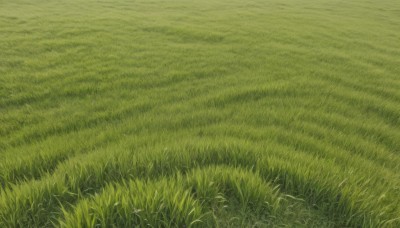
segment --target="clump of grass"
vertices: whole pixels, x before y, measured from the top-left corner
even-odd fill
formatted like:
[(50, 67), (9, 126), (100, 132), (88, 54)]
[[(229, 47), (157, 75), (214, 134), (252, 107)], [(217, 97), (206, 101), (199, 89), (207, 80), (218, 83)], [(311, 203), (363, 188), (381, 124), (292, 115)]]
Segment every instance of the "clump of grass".
[(64, 209), (63, 221), (60, 226), (67, 227), (94, 227), (99, 226), (106, 227), (111, 226), (124, 227), (137, 226), (170, 227), (214, 226), (216, 222), (213, 212), (228, 202), (239, 210), (250, 210), (255, 214), (267, 216), (276, 215), (281, 209), (281, 198), (279, 192), (266, 183), (256, 173), (235, 169), (225, 166), (218, 166), (201, 169), (196, 169), (184, 175), (180, 174), (176, 176), (164, 177), (160, 180), (143, 182), (137, 180), (113, 186), (109, 185), (98, 195), (81, 201), (69, 211)]
[(91, 199), (82, 200), (71, 212), (64, 210), (64, 221), (61, 222), (61, 227), (134, 227), (138, 226), (143, 227), (202, 227), (212, 225), (213, 220), (201, 206), (199, 202), (192, 197), (189, 191), (186, 191), (179, 187), (178, 183), (164, 179), (164, 180), (153, 182), (133, 181), (120, 185), (115, 186), (111, 185), (105, 187), (102, 193), (95, 196)]
[(205, 168), (197, 168), (187, 174), (186, 178), (183, 182), (194, 193), (195, 197), (200, 199), (208, 205), (216, 207), (221, 203), (227, 203), (224, 201), (235, 200), (237, 207), (243, 210), (248, 209), (252, 210), (254, 213), (267, 215), (276, 213), (281, 210), (281, 203), (282, 199), (277, 187), (274, 187), (269, 184), (256, 172), (247, 171), (239, 168), (235, 169), (228, 166), (213, 166)]

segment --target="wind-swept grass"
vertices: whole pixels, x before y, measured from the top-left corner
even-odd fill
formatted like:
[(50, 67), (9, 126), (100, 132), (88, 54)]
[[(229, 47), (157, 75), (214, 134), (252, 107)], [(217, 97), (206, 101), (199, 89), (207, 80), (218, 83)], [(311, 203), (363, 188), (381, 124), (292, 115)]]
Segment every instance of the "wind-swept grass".
[(46, 1), (42, 0), (0, 0), (0, 227), (108, 227), (112, 226), (203, 227), (400, 227), (400, 221), (400, 3), (393, 0), (370, 1), (312, 0), (214, 0), (197, 1), (191, 0), (113, 0), (109, 1), (79, 0)]
[[(280, 185), (280, 189), (288, 194), (303, 198), (309, 203), (336, 220), (339, 216), (342, 225), (360, 224), (369, 225), (378, 225), (383, 221), (397, 214), (398, 204), (391, 204), (386, 200), (395, 197), (396, 189), (389, 186), (395, 186), (399, 183), (384, 182), (380, 179), (370, 178), (360, 179), (357, 175), (349, 176), (349, 172), (360, 172), (356, 170), (343, 170), (335, 163), (312, 157), (306, 153), (275, 147), (273, 151), (260, 151), (260, 148), (254, 148), (249, 144), (233, 146), (190, 144), (180, 149), (160, 150), (151, 152), (147, 151), (133, 153), (112, 153), (108, 150), (79, 157), (60, 167), (53, 174), (40, 181), (36, 181), (16, 186), (10, 190), (6, 190), (2, 193), (0, 203), (2, 221), (5, 225), (26, 220), (22, 219), (15, 220), (15, 218), (25, 218), (31, 224), (42, 226), (46, 224), (51, 224), (52, 219), (59, 219), (61, 207), (68, 207), (79, 200), (97, 192), (110, 182), (119, 182), (134, 178), (147, 178), (156, 179), (160, 177), (173, 175), (177, 171), (186, 173), (194, 168), (212, 165), (227, 165), (249, 169), (259, 173), (260, 178)], [(256, 186), (251, 184), (251, 176), (244, 173), (239, 173), (237, 179), (234, 171), (215, 170), (210, 169), (204, 176), (214, 179), (217, 186), (225, 183), (230, 185), (232, 190), (235, 184), (240, 184), (240, 179), (244, 180), (245, 188), (239, 187), (236, 193), (231, 191), (231, 197), (242, 203), (246, 202), (264, 188), (264, 194), (269, 187)], [(257, 204), (250, 206), (255, 209), (262, 207), (265, 212), (277, 210), (276, 206), (268, 209), (260, 202), (254, 200)], [(188, 182), (194, 187), (202, 183), (202, 179), (198, 177), (197, 182)], [(370, 167), (369, 171), (362, 170), (361, 173), (374, 172), (374, 168)], [(381, 187), (369, 188), (377, 183), (381, 183)], [(379, 201), (372, 201), (376, 195), (380, 196)], [(233, 178), (234, 181), (226, 183), (226, 178)], [(357, 201), (361, 197), (370, 201)], [(55, 217), (49, 217), (47, 213), (51, 213)], [(297, 166), (292, 166), (297, 160)], [(34, 203), (41, 202), (40, 206)], [(205, 193), (199, 192), (204, 197)], [(182, 181), (178, 184), (183, 185)]]

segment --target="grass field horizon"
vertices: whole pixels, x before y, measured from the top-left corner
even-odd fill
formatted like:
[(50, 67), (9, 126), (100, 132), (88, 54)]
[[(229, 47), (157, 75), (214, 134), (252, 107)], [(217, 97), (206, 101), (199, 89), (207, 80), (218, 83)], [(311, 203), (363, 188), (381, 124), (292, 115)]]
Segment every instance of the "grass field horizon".
[(300, 227), (400, 227), (400, 0), (338, 0), (88, 0), (0, 0), (0, 227)]

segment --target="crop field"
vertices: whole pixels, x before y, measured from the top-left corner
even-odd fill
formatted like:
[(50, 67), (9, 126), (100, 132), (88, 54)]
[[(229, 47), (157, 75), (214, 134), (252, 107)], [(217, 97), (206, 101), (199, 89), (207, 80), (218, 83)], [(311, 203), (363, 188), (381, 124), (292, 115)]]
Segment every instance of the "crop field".
[(0, 0), (0, 227), (68, 227), (73, 228), (110, 227), (400, 227), (400, 1), (396, 0)]

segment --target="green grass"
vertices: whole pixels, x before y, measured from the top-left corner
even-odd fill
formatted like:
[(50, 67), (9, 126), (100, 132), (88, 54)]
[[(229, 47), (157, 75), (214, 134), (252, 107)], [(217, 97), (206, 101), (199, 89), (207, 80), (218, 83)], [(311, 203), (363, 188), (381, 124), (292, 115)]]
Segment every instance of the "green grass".
[(245, 0), (134, 0), (0, 0), (0, 227), (316, 227), (400, 227), (400, 2), (393, 0)]

